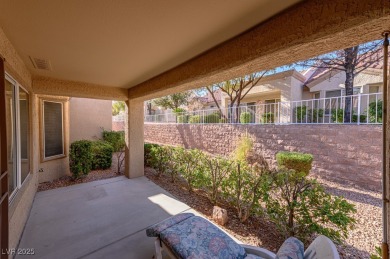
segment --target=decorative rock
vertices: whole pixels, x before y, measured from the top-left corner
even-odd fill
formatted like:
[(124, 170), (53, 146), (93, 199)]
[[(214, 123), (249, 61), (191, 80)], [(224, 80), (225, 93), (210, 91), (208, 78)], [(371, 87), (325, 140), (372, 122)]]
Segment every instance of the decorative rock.
[(213, 208), (213, 212), (212, 217), (216, 222), (217, 224), (221, 225), (225, 225), (227, 223), (228, 219), (227, 211), (226, 210), (221, 208), (217, 206), (214, 206)]

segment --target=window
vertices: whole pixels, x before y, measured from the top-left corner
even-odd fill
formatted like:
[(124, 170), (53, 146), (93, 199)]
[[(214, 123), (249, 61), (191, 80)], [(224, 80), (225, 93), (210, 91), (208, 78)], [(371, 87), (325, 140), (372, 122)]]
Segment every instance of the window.
[(320, 92), (315, 92), (317, 93), (314, 93), (313, 97), (315, 98), (313, 99), (320, 99)]
[(43, 160), (48, 160), (63, 157), (65, 156), (64, 148), (63, 111), (63, 102), (43, 101), (42, 107), (43, 111), (43, 117), (42, 121), (43, 125)]
[(17, 82), (7, 75), (5, 83), (6, 101), (6, 122), (7, 127), (6, 131), (7, 141), (7, 155), (9, 178), (9, 191), (11, 199), (19, 189), (30, 172), (30, 142), (29, 95)]
[(325, 100), (325, 114), (329, 115), (332, 109), (340, 109), (342, 106), (342, 99), (337, 97), (340, 97), (342, 93), (341, 90), (335, 90), (331, 91), (327, 91), (326, 94), (326, 98), (330, 98)]

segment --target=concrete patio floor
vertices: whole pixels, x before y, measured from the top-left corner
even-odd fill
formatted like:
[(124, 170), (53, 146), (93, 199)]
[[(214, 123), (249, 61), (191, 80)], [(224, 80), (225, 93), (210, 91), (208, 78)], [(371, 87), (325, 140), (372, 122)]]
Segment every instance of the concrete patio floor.
[(193, 211), (185, 204), (176, 200), (168, 193), (145, 177), (130, 179), (123, 177), (118, 177), (109, 179), (76, 185), (37, 193), (18, 248), (35, 248), (35, 258), (59, 258), (63, 259), (74, 258), (152, 258), (154, 253), (154, 239), (146, 236), (145, 229), (149, 226), (173, 215), (184, 212)]

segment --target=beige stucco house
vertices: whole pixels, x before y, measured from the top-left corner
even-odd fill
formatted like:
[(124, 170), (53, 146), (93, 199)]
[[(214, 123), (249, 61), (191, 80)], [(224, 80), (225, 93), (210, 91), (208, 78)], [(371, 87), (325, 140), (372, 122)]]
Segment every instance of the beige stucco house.
[[(68, 125), (73, 128), (69, 109), (73, 98), (85, 98), (126, 101), (127, 112), (125, 121), (126, 147), (125, 175), (129, 178), (136, 178), (144, 175), (143, 140), (144, 101), (169, 94), (219, 82), (261, 69), (277, 67), (323, 53), (380, 38), (382, 32), (390, 29), (390, 3), (386, 1), (368, 1), (336, 0), (327, 2), (325, 9), (323, 1), (307, 0), (265, 1), (171, 1), (52, 1), (1, 1), (0, 32), (0, 220), (0, 249), (16, 248), (30, 211), (39, 182), (44, 180), (47, 172), (56, 172), (60, 175), (68, 170), (68, 158), (71, 133)], [(7, 253), (2, 253), (1, 258), (8, 258)], [(390, 190), (389, 184), (385, 183), (385, 189)], [(290, 80), (299, 81), (294, 75)]]

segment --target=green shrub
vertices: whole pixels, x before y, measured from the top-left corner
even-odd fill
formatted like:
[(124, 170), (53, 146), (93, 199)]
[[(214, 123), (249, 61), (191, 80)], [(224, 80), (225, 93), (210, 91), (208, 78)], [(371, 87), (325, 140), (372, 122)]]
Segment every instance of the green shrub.
[(92, 141), (91, 144), (92, 158), (93, 156), (92, 163), (92, 170), (101, 169), (107, 169), (111, 167), (112, 161), (113, 148), (109, 143), (102, 141)]
[(368, 111), (369, 115), (369, 119), (371, 123), (382, 123), (382, 104), (383, 104), (382, 100), (378, 100), (376, 104), (376, 102), (371, 102), (369, 105), (369, 109)]
[(214, 204), (216, 204), (220, 193), (220, 189), (223, 185), (231, 170), (233, 165), (233, 162), (223, 157), (219, 156), (215, 157), (209, 156), (204, 156), (204, 161), (203, 162), (205, 166), (205, 179), (204, 186), (210, 201)]
[(262, 123), (274, 123), (274, 114), (275, 113), (270, 112), (262, 114)]
[(237, 145), (237, 146), (232, 154), (233, 159), (238, 161), (241, 163), (247, 163), (249, 159), (249, 157), (252, 151), (253, 146), (253, 142), (252, 139), (247, 136), (243, 136), (239, 141)]
[(150, 152), (150, 162), (149, 162), (152, 167), (157, 170), (157, 175), (158, 177), (167, 172), (169, 160), (173, 158), (169, 157), (169, 155), (170, 155), (168, 147), (156, 145), (151, 147)]
[(343, 122), (344, 116), (344, 110), (342, 109), (332, 109), (331, 112), (331, 118), (332, 122), (337, 123), (343, 123), (344, 121)]
[(219, 123), (228, 123), (228, 119), (223, 117), (219, 119)]
[(313, 123), (322, 122), (323, 114), (324, 114), (324, 110), (322, 109), (310, 109), (309, 111), (308, 109), (308, 114), (309, 120)]
[(152, 160), (151, 154), (152, 156), (151, 152), (151, 149), (154, 147), (159, 146), (156, 144), (148, 143), (144, 143), (144, 164), (147, 166), (152, 166), (151, 163), (151, 158)]
[(252, 115), (248, 112), (242, 112), (240, 115), (240, 123), (245, 124), (250, 123), (252, 118)]
[(382, 248), (380, 246), (376, 246), (375, 249), (375, 253), (370, 255), (370, 259), (382, 259)]
[[(367, 116), (362, 114), (361, 113), (359, 122), (364, 123), (367, 121)], [(352, 122), (357, 123), (358, 121), (358, 115), (352, 115)]]
[(204, 166), (202, 162), (204, 160), (205, 154), (197, 149), (193, 149), (187, 150), (183, 148), (176, 148), (176, 158), (178, 162), (178, 169), (185, 180), (186, 180), (189, 192), (192, 192), (194, 188), (201, 187), (205, 181)]
[(294, 152), (280, 152), (276, 154), (276, 159), (279, 167), (285, 167), (285, 168), (294, 170), (298, 172), (302, 172), (308, 175), (312, 167), (313, 156), (311, 154), (307, 154)]
[(177, 108), (172, 111), (176, 114), (181, 114), (187, 111), (183, 108)]
[(296, 118), (297, 122), (306, 122), (307, 106), (298, 106), (294, 108), (294, 114), (295, 114), (294, 118)]
[(200, 115), (193, 115), (189, 117), (189, 123), (201, 123), (201, 119)]
[(82, 176), (88, 175), (88, 174), (91, 170), (93, 158), (92, 151), (92, 145), (91, 141), (85, 140), (79, 140), (81, 141), (76, 141), (72, 143), (70, 147), (70, 151), (69, 160), (70, 170), (74, 178), (76, 179)]
[(177, 118), (177, 122), (180, 123), (188, 123), (189, 115), (178, 115)]
[(267, 216), (272, 221), (285, 237), (294, 236), (306, 242), (312, 238), (314, 234), (322, 234), (338, 242), (347, 237), (349, 229), (351, 229), (355, 222), (353, 215), (356, 211), (355, 206), (347, 202), (345, 199), (328, 194), (315, 180), (308, 179), (305, 173), (299, 172), (292, 170), (282, 169), (271, 174), (272, 180), (272, 185), (269, 192), (265, 200)]
[(103, 140), (109, 143), (113, 148), (113, 153), (114, 151), (117, 158), (117, 173), (120, 174), (122, 165), (124, 161), (124, 151), (126, 143), (125, 142), (125, 135), (123, 131), (107, 131), (103, 130)]
[(214, 113), (207, 115), (205, 119), (205, 123), (219, 123), (220, 118), (220, 114), (218, 113)]

